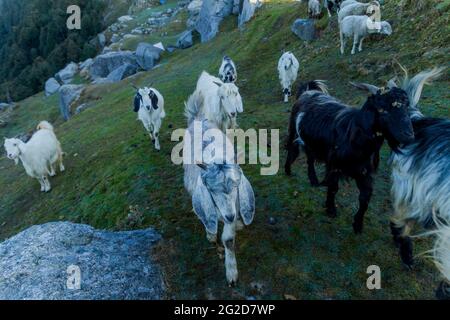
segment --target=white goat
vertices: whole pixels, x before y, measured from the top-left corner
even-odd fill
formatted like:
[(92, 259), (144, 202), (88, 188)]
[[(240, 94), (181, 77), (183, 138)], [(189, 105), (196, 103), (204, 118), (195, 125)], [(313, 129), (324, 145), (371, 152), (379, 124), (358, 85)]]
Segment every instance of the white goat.
[(223, 83), (235, 83), (237, 80), (237, 70), (235, 65), (231, 58), (227, 56), (224, 56), (221, 66), (219, 70), (219, 76)]
[(318, 0), (309, 0), (308, 3), (308, 13), (310, 18), (314, 18), (319, 16), (321, 12), (320, 4)]
[(211, 121), (224, 132), (228, 129), (237, 127), (237, 114), (243, 112), (243, 102), (237, 86), (232, 83), (224, 83), (218, 78), (211, 75), (204, 71), (203, 72), (198, 81), (196, 90), (202, 97), (203, 104), (201, 107), (201, 111), (209, 121)]
[(46, 121), (42, 121), (37, 128), (39, 130), (35, 132), (29, 141), (25, 143), (21, 140), (16, 138), (8, 139), (5, 138), (4, 145), (8, 158), (15, 161), (16, 166), (21, 160), (27, 174), (31, 177), (36, 179), (40, 182), (42, 192), (47, 192), (51, 190), (51, 186), (48, 177), (56, 175), (54, 164), (59, 161), (60, 170), (61, 172), (65, 170), (63, 163), (63, 154), (60, 143), (56, 137), (52, 125)]
[(143, 124), (149, 135), (151, 139), (154, 144), (156, 150), (160, 151), (159, 132), (161, 127), (162, 121), (166, 115), (164, 108), (164, 99), (160, 92), (153, 88), (144, 87), (140, 89), (135, 87), (137, 91), (134, 100), (134, 111), (138, 113), (138, 118)]
[(235, 254), (235, 241), (236, 231), (242, 221), (246, 225), (250, 225), (253, 221), (255, 210), (255, 199), (253, 189), (238, 164), (235, 164), (235, 158), (233, 146), (227, 137), (213, 122), (206, 119), (201, 110), (204, 103), (202, 95), (197, 91), (187, 100), (185, 113), (188, 119), (188, 128), (185, 134), (183, 150), (184, 176), (184, 184), (186, 189), (192, 197), (192, 205), (195, 213), (204, 225), (206, 230), (207, 238), (210, 242), (216, 242), (218, 230), (218, 221), (222, 221), (224, 225), (221, 239), (225, 249), (225, 260), (226, 278), (229, 285), (236, 284), (238, 277), (237, 264)]
[(340, 48), (341, 54), (344, 54), (345, 48), (345, 42), (346, 38), (353, 38), (353, 45), (352, 49), (351, 54), (355, 54), (356, 47), (359, 43), (358, 51), (361, 52), (362, 48), (363, 41), (368, 35), (376, 33), (386, 35), (392, 35), (392, 28), (390, 24), (386, 21), (382, 21), (379, 25), (380, 29), (376, 29), (372, 28), (374, 22), (367, 16), (361, 15), (363, 16), (347, 16), (340, 24), (340, 38), (341, 46)]
[(289, 100), (289, 96), (292, 95), (291, 87), (297, 79), (299, 67), (299, 63), (295, 56), (290, 52), (285, 52), (281, 57), (278, 63), (278, 69), (280, 82), (283, 89), (284, 101), (286, 104)]
[(371, 16), (372, 14), (376, 13), (376, 11), (380, 12), (380, 5), (378, 1), (372, 1), (368, 3), (362, 3), (355, 1), (347, 2), (349, 1), (344, 1), (341, 5), (340, 10), (338, 13), (338, 19), (339, 25), (343, 21), (345, 17), (349, 16), (366, 15), (366, 14)]

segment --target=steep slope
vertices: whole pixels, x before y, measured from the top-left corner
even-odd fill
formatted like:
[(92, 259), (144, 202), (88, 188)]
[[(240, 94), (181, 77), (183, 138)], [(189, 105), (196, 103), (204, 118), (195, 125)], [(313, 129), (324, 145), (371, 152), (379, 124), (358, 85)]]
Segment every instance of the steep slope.
[[(240, 281), (236, 289), (226, 288), (221, 254), (206, 241), (203, 228), (192, 212), (190, 200), (183, 188), (183, 169), (170, 162), (170, 154), (175, 142), (170, 142), (172, 130), (185, 127), (183, 102), (194, 89), (197, 77), (203, 69), (215, 74), (224, 53), (234, 58), (239, 70), (239, 81), (245, 109), (239, 120), (241, 128), (279, 128), (281, 139), (285, 138), (290, 106), (282, 103), (276, 70), (277, 61), (283, 49), (292, 50), (300, 61), (300, 80), (328, 79), (332, 94), (349, 103), (360, 104), (365, 98), (349, 86), (348, 81), (363, 81), (383, 85), (396, 71), (394, 57), (413, 73), (436, 65), (448, 65), (448, 1), (420, 1), (426, 7), (417, 11), (411, 1), (402, 1), (403, 7), (390, 0), (384, 7), (383, 16), (393, 22), (394, 33), (391, 37), (367, 42), (363, 52), (354, 56), (340, 56), (335, 17), (326, 27), (326, 17), (317, 23), (323, 27), (320, 40), (305, 44), (292, 34), (290, 27), (295, 18), (307, 16), (305, 4), (287, 1), (272, 1), (265, 4), (243, 31), (235, 30), (236, 18), (228, 18), (222, 26), (222, 32), (213, 41), (164, 56), (160, 67), (138, 75), (131, 80), (140, 86), (152, 82), (165, 95), (167, 116), (161, 131), (162, 152), (156, 153), (131, 108), (133, 91), (126, 80), (122, 83), (91, 87), (82, 99), (96, 101), (95, 106), (65, 123), (60, 120), (56, 97), (44, 98), (42, 93), (21, 102), (12, 119), (12, 125), (0, 129), (0, 135), (9, 136), (33, 129), (39, 120), (46, 119), (55, 123), (57, 132), (67, 156), (65, 173), (53, 179), (54, 190), (49, 194), (39, 194), (37, 185), (25, 175), (24, 170), (5, 158), (0, 159), (0, 236), (5, 238), (31, 225), (48, 221), (63, 220), (89, 224), (97, 228), (130, 229), (153, 226), (162, 233), (164, 239), (160, 249), (160, 263), (164, 266), (171, 298), (244, 298), (249, 297), (282, 299), (286, 293), (302, 299), (333, 299), (366, 298), (388, 299), (431, 298), (439, 276), (429, 260), (419, 260), (414, 271), (406, 272), (401, 265), (388, 228), (388, 217), (390, 213), (388, 151), (384, 150), (381, 168), (376, 178), (375, 194), (366, 219), (366, 229), (362, 235), (356, 236), (352, 233), (351, 218), (357, 207), (357, 188), (352, 184), (343, 184), (338, 196), (339, 216), (333, 220), (324, 215), (324, 190), (311, 188), (307, 181), (303, 157), (294, 167), (296, 175), (288, 179), (281, 171), (275, 176), (259, 176), (260, 165), (243, 167), (256, 192), (257, 206), (255, 223), (237, 235), (237, 253)], [(433, 86), (425, 88), (422, 103), (423, 110), (428, 115), (449, 117), (449, 80), (447, 75)], [(382, 290), (370, 291), (366, 289), (367, 267), (376, 264), (382, 269)], [(416, 240), (416, 253), (430, 249), (429, 240)], [(168, 25), (169, 39), (179, 30)], [(269, 218), (275, 218), (275, 224), (268, 224)], [(285, 153), (280, 150), (282, 165)]]

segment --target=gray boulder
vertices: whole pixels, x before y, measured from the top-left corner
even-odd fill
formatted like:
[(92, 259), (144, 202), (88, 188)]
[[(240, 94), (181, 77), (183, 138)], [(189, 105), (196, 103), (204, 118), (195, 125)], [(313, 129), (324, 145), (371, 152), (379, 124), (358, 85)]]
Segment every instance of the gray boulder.
[(139, 43), (139, 44), (136, 50), (136, 57), (138, 65), (143, 69), (147, 71), (151, 69), (157, 64), (160, 59), (160, 55), (163, 50), (152, 45), (147, 43)]
[(45, 84), (45, 95), (48, 96), (55, 94), (59, 89), (61, 86), (58, 81), (54, 78), (53, 77), (49, 79), (48, 79)]
[(315, 23), (313, 19), (296, 19), (291, 28), (292, 32), (296, 35), (301, 39), (307, 41), (311, 41), (317, 39), (318, 35), (317, 36), (317, 31), (315, 25)]
[(257, 8), (261, 7), (261, 2), (258, 0), (243, 0), (242, 8), (243, 9), (239, 12), (238, 23), (239, 28), (242, 28), (246, 22), (248, 22), (253, 16)]
[(59, 105), (61, 114), (64, 120), (66, 121), (70, 119), (71, 112), (71, 108), (72, 104), (78, 100), (81, 94), (84, 89), (84, 85), (63, 85), (59, 90), (60, 96), (60, 100)]
[(177, 47), (181, 49), (185, 49), (191, 47), (193, 44), (193, 35), (191, 30), (187, 30), (181, 34), (177, 41)]
[(124, 65), (111, 72), (107, 77), (108, 81), (113, 82), (117, 82), (122, 80), (136, 73), (137, 71), (137, 66), (133, 64), (125, 63)]
[(97, 37), (98, 39), (98, 43), (101, 48), (105, 47), (106, 43), (106, 37), (104, 33), (100, 33), (100, 35), (99, 33)]
[(165, 288), (159, 267), (153, 263), (150, 253), (151, 247), (160, 239), (160, 235), (152, 229), (126, 232), (111, 232), (96, 230), (89, 226), (64, 222), (57, 222), (34, 226), (5, 241), (0, 244), (0, 299), (5, 300), (137, 300), (162, 299)]
[(0, 103), (0, 111), (1, 111), (5, 110), (11, 106), (10, 104), (6, 103)]
[(90, 74), (92, 79), (101, 78), (107, 77), (110, 73), (118, 68), (123, 65), (127, 63), (134, 65), (138, 64), (136, 63), (136, 57), (134, 53), (130, 51), (121, 51), (117, 52), (110, 52), (97, 56), (90, 67)]
[(71, 62), (63, 69), (58, 72), (55, 76), (55, 78), (61, 82), (61, 83), (66, 84), (70, 83), (78, 71), (78, 64)]
[(111, 38), (111, 43), (115, 43), (119, 42), (121, 38), (120, 37), (118, 34), (113, 34)]
[(234, 6), (234, 0), (204, 0), (202, 5), (198, 19), (195, 25), (195, 29), (200, 33), (202, 42), (207, 42), (215, 37), (219, 30), (219, 26), (223, 19), (228, 16), (232, 14)]

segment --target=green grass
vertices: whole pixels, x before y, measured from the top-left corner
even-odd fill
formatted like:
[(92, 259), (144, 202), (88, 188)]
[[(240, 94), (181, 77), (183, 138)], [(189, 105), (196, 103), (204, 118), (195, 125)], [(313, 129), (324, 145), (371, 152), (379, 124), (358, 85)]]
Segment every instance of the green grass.
[[(257, 298), (282, 299), (287, 294), (303, 299), (431, 299), (440, 277), (430, 260), (419, 259), (413, 272), (404, 271), (390, 236), (388, 221), (392, 212), (389, 194), (390, 185), (387, 148), (383, 149), (381, 167), (376, 179), (374, 196), (365, 220), (365, 229), (363, 235), (354, 235), (351, 226), (352, 215), (357, 209), (357, 190), (354, 183), (343, 182), (337, 198), (339, 216), (335, 219), (328, 219), (324, 213), (325, 190), (311, 188), (307, 182), (304, 156), (294, 165), (295, 176), (288, 179), (281, 170), (276, 176), (259, 176), (260, 165), (246, 165), (242, 167), (256, 192), (256, 217), (254, 223), (237, 235), (237, 255), (240, 278), (238, 286), (232, 289), (226, 286), (223, 263), (216, 248), (207, 242), (202, 225), (192, 212), (190, 198), (183, 189), (183, 169), (170, 162), (171, 149), (177, 143), (170, 140), (172, 130), (185, 127), (183, 103), (194, 89), (197, 78), (203, 69), (216, 74), (224, 53), (230, 55), (238, 65), (240, 91), (244, 101), (245, 112), (238, 118), (241, 128), (280, 129), (281, 139), (285, 139), (290, 106), (282, 103), (276, 66), (283, 49), (292, 50), (300, 61), (300, 80), (327, 79), (332, 94), (348, 103), (359, 104), (366, 98), (350, 87), (348, 81), (363, 81), (381, 85), (397, 71), (393, 59), (400, 61), (413, 73), (437, 65), (448, 65), (447, 55), (436, 54), (427, 59), (423, 54), (433, 49), (449, 49), (448, 11), (425, 10), (414, 14), (412, 4), (404, 8), (400, 17), (397, 5), (391, 1), (384, 7), (383, 17), (394, 21), (394, 33), (390, 38), (366, 41), (364, 51), (354, 56), (340, 56), (336, 22), (334, 17), (317, 42), (303, 43), (291, 33), (290, 26), (297, 17), (306, 17), (306, 6), (296, 2), (275, 1), (265, 4), (243, 31), (236, 30), (236, 17), (227, 19), (221, 27), (222, 31), (213, 41), (164, 56), (160, 67), (134, 77), (132, 81), (140, 85), (152, 82), (165, 96), (167, 117), (163, 124), (161, 135), (162, 152), (156, 152), (132, 110), (133, 91), (126, 80), (120, 83), (89, 88), (82, 100), (93, 101), (94, 106), (65, 123), (60, 120), (57, 97), (46, 98), (39, 94), (20, 103), (10, 125), (0, 129), (0, 135), (9, 136), (34, 129), (39, 120), (46, 119), (55, 123), (57, 134), (67, 155), (65, 162), (67, 171), (51, 180), (54, 189), (48, 194), (39, 193), (38, 183), (27, 177), (23, 169), (4, 158), (0, 159), (0, 238), (6, 238), (32, 225), (51, 221), (68, 220), (113, 230), (154, 226), (164, 237), (155, 253), (164, 270), (168, 285), (168, 297), (192, 299), (202, 298), (240, 299), (251, 295)], [(448, 73), (433, 86), (425, 88), (422, 100), (422, 109), (427, 115), (449, 117)], [(382, 290), (370, 291), (366, 289), (367, 267), (374, 264), (380, 266), (382, 273)], [(415, 254), (431, 248), (430, 239), (415, 239)], [(130, 225), (128, 216), (131, 211), (138, 222)], [(276, 225), (268, 224), (269, 217), (276, 217)], [(282, 149), (280, 163), (284, 163), (285, 156)]]

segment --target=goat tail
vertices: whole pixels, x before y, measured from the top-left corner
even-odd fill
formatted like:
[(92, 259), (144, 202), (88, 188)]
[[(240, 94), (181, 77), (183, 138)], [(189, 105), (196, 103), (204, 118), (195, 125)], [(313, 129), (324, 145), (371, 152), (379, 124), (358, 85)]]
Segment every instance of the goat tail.
[(308, 91), (314, 90), (322, 92), (326, 94), (328, 94), (328, 87), (325, 80), (314, 80), (307, 83), (303, 83), (298, 87), (297, 96), (296, 95), (297, 100), (299, 99), (302, 94)]
[(298, 148), (297, 143), (298, 145), (298, 142), (302, 143), (302, 142), (299, 136), (298, 129), (299, 122), (298, 119), (300, 115), (300, 110), (301, 106), (299, 101), (297, 101), (294, 105), (292, 109), (289, 121), (288, 134), (287, 140), (285, 144), (285, 148), (286, 150), (290, 150), (293, 148)]
[(189, 126), (200, 114), (201, 110), (204, 100), (204, 96), (197, 90), (189, 97), (187, 102), (185, 102), (185, 115), (187, 119), (188, 125)]
[(54, 127), (47, 121), (42, 121), (38, 124), (37, 129), (38, 130), (44, 130), (42, 129), (54, 131)]

